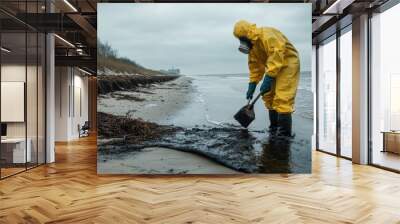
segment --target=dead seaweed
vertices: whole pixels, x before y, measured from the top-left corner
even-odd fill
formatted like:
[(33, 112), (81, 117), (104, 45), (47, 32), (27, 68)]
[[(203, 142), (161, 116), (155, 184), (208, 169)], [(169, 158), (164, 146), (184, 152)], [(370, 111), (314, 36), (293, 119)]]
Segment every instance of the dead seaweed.
[(140, 119), (133, 119), (122, 116), (117, 116), (101, 112), (98, 112), (97, 115), (99, 124), (98, 127), (98, 134), (100, 138), (120, 138), (124, 139), (124, 144), (139, 144), (145, 141), (157, 139), (164, 135), (171, 134), (175, 133), (179, 128), (171, 126), (165, 126), (150, 122), (147, 122)]
[(118, 93), (111, 93), (111, 97), (116, 99), (119, 100), (126, 100), (140, 102), (144, 101), (146, 99), (141, 98), (126, 94)]

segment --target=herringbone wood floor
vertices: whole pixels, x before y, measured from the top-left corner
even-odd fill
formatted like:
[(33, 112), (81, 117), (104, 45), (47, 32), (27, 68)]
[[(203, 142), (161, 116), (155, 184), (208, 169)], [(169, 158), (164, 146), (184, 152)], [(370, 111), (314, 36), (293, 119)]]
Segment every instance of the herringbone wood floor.
[(373, 167), (353, 165), (348, 161), (317, 152), (313, 152), (313, 175), (279, 175), (220, 177), (206, 176), (168, 177), (132, 176), (96, 176), (96, 146), (94, 138), (86, 138), (85, 140), (57, 145), (57, 163), (40, 167), (10, 178), (0, 181), (0, 223), (165, 223), (375, 223), (400, 223), (400, 175), (381, 170)]

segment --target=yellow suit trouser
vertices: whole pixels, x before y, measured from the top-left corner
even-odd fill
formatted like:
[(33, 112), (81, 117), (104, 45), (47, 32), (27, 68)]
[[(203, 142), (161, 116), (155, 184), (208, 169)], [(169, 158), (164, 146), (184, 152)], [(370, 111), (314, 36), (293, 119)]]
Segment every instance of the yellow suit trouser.
[(268, 93), (264, 94), (262, 98), (267, 109), (270, 110), (274, 110), (280, 113), (292, 113), (294, 110), (295, 99), (299, 80), (300, 72), (300, 67), (299, 63), (293, 63), (284, 67), (275, 78), (274, 82), (271, 89)]

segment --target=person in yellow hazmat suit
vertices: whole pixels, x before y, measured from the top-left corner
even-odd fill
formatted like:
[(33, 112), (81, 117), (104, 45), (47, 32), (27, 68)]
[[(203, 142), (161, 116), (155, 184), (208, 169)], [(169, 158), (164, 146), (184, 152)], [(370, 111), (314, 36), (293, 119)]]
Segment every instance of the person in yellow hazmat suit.
[(263, 79), (260, 90), (266, 107), (269, 111), (270, 124), (269, 129), (269, 133), (285, 136), (292, 136), (292, 117), (291, 115), (294, 110), (295, 99), (299, 80), (300, 70), (300, 63), (298, 53), (296, 49), (283, 33), (274, 28), (268, 27), (258, 27), (254, 24), (242, 20), (235, 23), (233, 34), (240, 42), (239, 51), (248, 55), (249, 79), (250, 77), (246, 98), (251, 99), (255, 91), (257, 84)]

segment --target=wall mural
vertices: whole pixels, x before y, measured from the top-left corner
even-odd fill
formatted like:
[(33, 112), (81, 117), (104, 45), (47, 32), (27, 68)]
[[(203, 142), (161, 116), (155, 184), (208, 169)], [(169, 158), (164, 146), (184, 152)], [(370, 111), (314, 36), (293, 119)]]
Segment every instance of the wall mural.
[(178, 4), (139, 4), (114, 4), (100, 3), (98, 10), (98, 174), (231, 174), (254, 173), (311, 173), (311, 138), (313, 131), (313, 94), (311, 88), (311, 4)]

